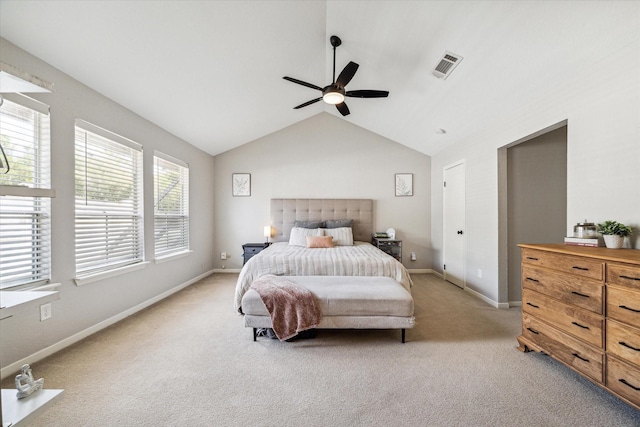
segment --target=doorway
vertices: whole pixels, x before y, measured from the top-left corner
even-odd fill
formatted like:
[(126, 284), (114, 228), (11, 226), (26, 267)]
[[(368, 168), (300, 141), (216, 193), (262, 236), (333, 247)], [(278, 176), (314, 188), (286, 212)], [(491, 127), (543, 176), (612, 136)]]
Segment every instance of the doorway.
[(517, 244), (522, 243), (562, 243), (567, 229), (567, 125), (565, 121), (500, 149), (499, 154), (499, 184), (500, 254), (499, 269), (500, 283), (499, 294), (500, 302), (508, 302), (510, 306), (521, 304), (521, 251)]
[(443, 222), (443, 239), (444, 279), (463, 289), (465, 288), (465, 272), (464, 268), (465, 262), (465, 168), (464, 160), (445, 167), (443, 174), (444, 180), (443, 199), (444, 203)]

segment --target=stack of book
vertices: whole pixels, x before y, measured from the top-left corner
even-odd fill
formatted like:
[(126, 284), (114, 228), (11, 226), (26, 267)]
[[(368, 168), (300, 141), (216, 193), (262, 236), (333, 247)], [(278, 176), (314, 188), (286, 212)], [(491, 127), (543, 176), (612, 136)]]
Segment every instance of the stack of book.
[(568, 237), (564, 237), (564, 244), (569, 245), (582, 246), (597, 247), (604, 246), (602, 238), (593, 237), (595, 238), (588, 238)]

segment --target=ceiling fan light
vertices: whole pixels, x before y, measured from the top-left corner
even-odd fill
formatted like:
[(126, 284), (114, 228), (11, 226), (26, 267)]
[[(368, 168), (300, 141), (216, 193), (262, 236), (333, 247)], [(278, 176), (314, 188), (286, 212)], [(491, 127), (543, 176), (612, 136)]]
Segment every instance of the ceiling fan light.
[(323, 95), (323, 98), (324, 102), (329, 103), (327, 104), (335, 105), (339, 104), (343, 102), (345, 98), (343, 94), (339, 92), (328, 92)]

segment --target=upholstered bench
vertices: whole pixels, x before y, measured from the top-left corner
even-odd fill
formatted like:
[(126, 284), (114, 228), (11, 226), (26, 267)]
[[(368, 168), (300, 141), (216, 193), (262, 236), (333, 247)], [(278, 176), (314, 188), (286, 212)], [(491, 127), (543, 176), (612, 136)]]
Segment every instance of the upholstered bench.
[[(403, 285), (388, 277), (352, 276), (283, 276), (288, 280), (306, 288), (315, 295), (320, 305), (323, 317), (317, 329), (401, 329), (403, 344), (405, 341), (405, 329), (414, 327), (414, 304), (411, 294)], [(242, 309), (246, 327), (253, 327), (255, 342), (257, 328), (268, 328), (272, 326), (269, 314), (258, 293), (250, 288), (242, 298)]]

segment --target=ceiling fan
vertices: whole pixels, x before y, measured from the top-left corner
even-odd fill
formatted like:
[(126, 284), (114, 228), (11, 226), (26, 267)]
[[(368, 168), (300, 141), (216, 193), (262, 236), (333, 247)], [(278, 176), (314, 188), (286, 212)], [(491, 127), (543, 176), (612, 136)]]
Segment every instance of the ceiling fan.
[(333, 34), (330, 38), (330, 42), (333, 47), (333, 82), (323, 88), (294, 78), (285, 76), (284, 79), (322, 92), (322, 96), (294, 107), (294, 109), (299, 109), (315, 103), (321, 100), (329, 104), (335, 105), (339, 112), (344, 116), (351, 114), (349, 109), (344, 101), (345, 97), (368, 98), (378, 98), (387, 97), (390, 92), (379, 90), (361, 90), (345, 91), (345, 87), (351, 80), (354, 76), (359, 66), (357, 63), (350, 61), (341, 72), (336, 81), (335, 72), (336, 48), (342, 44), (341, 39)]

